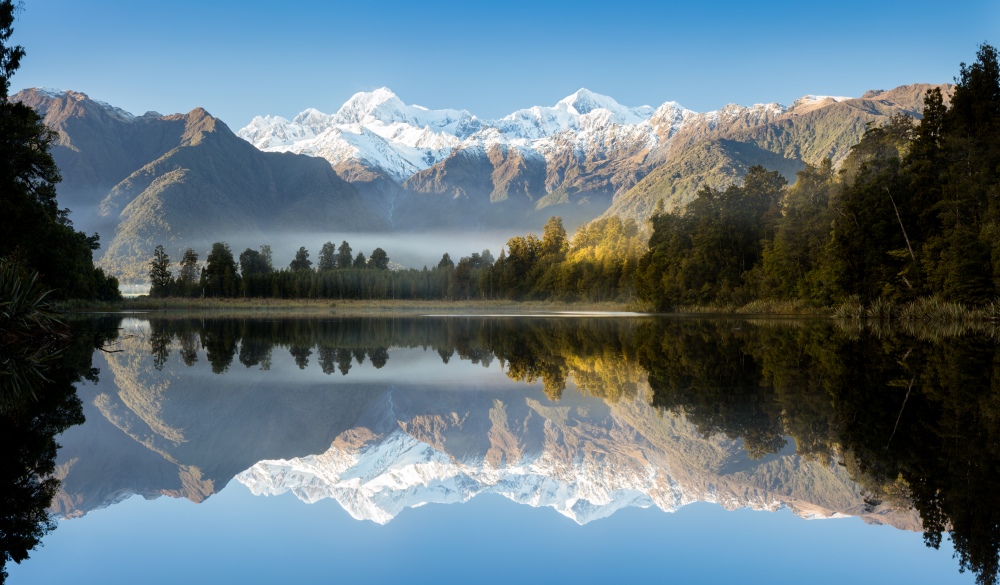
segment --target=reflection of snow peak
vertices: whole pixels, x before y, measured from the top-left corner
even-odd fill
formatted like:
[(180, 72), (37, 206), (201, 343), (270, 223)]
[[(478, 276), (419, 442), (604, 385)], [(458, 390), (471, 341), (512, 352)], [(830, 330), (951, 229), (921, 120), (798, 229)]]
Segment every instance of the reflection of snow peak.
[(571, 151), (604, 153), (608, 156), (662, 146), (685, 124), (708, 123), (711, 127), (720, 117), (745, 115), (751, 118), (780, 114), (785, 109), (777, 104), (757, 105), (746, 108), (730, 105), (719, 111), (699, 114), (668, 101), (656, 109), (649, 106), (625, 107), (609, 97), (581, 89), (550, 107), (540, 106), (519, 110), (498, 120), (481, 120), (465, 110), (432, 110), (419, 106), (405, 104), (386, 87), (370, 92), (360, 92), (351, 97), (335, 114), (329, 115), (309, 108), (290, 121), (281, 117), (259, 116), (238, 132), (240, 136), (264, 151), (286, 151), (325, 158), (335, 165), (352, 162), (383, 170), (399, 182), (440, 162), (459, 149), (483, 149), (498, 145), (517, 148), (527, 156), (554, 156), (568, 147)]
[[(363, 427), (343, 433), (326, 453), (286, 460), (261, 461), (235, 477), (257, 495), (275, 495), (289, 491), (307, 503), (333, 497), (352, 517), (385, 524), (405, 508), (430, 503), (462, 503), (481, 493), (493, 493), (532, 507), (548, 506), (581, 524), (607, 516), (624, 507), (658, 507), (668, 512), (695, 501), (715, 502), (727, 508), (777, 509), (787, 504), (803, 515), (827, 517), (832, 513), (815, 506), (806, 508), (751, 485), (731, 483), (719, 477), (697, 477), (684, 470), (672, 475), (669, 461), (674, 457), (644, 438), (636, 429), (614, 414), (599, 421), (564, 418), (569, 409), (544, 407), (528, 398), (534, 424), (540, 425), (541, 443), (533, 452), (525, 452), (530, 436), (510, 431), (517, 428), (529, 434), (527, 420), (507, 420), (507, 406), (497, 401), (489, 413), (494, 426), (489, 432), (487, 446), (460, 460), (407, 432), (408, 423), (397, 422), (381, 435)], [(648, 406), (636, 404), (623, 410), (642, 411), (641, 417), (656, 416)], [(676, 425), (690, 426), (678, 419)]]
[(623, 507), (659, 505), (665, 509), (675, 509), (679, 503), (679, 493), (669, 502), (655, 502), (645, 493), (653, 482), (655, 471), (647, 468), (638, 478), (634, 473), (615, 473), (608, 469), (591, 470), (584, 466), (571, 470), (561, 470), (557, 464), (544, 456), (497, 469), (484, 461), (454, 462), (446, 455), (400, 430), (381, 441), (368, 445), (353, 454), (335, 447), (323, 454), (288, 460), (262, 461), (236, 477), (256, 495), (276, 495), (290, 490), (304, 502), (313, 503), (325, 498), (334, 498), (355, 518), (385, 524), (405, 508), (432, 503), (462, 503), (481, 493), (494, 493), (533, 507), (549, 506), (581, 524), (606, 516)]

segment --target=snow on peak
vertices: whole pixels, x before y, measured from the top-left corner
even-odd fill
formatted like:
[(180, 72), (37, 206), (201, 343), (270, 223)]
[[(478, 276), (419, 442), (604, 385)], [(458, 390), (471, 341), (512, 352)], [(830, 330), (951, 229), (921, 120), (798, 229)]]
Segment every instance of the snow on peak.
[(796, 101), (803, 102), (819, 102), (829, 100), (836, 102), (846, 101), (854, 98), (846, 96), (838, 96), (816, 95), (806, 95)]
[(403, 124), (419, 128), (426, 128), (454, 135), (462, 134), (464, 126), (475, 125), (476, 118), (467, 111), (450, 109), (433, 110), (417, 105), (407, 105), (390, 89), (383, 87), (370, 92), (360, 92), (353, 95), (338, 111), (333, 117), (332, 121), (337, 124), (384, 125)]
[(581, 115), (589, 114), (597, 110), (605, 110), (611, 113), (616, 123), (623, 124), (636, 124), (648, 119), (655, 110), (649, 106), (642, 106), (635, 108), (630, 108), (622, 105), (611, 97), (595, 93), (585, 88), (581, 88), (572, 94), (557, 102), (556, 107)]
[(365, 165), (382, 169), (399, 182), (447, 157), (467, 137), (482, 129), (482, 123), (468, 111), (448, 109), (433, 110), (420, 106), (406, 104), (388, 88), (380, 88), (373, 91), (356, 93), (332, 116), (312, 108), (304, 110), (291, 121), (278, 117), (257, 117), (237, 134), (264, 151), (286, 151), (326, 158), (334, 165), (353, 160)]
[(338, 111), (335, 115), (336, 123), (347, 124), (361, 124), (377, 120), (387, 123), (401, 121), (392, 118), (404, 116), (405, 104), (388, 88), (383, 87), (370, 92), (359, 92), (353, 95)]
[(797, 113), (803, 113), (836, 103), (854, 99), (853, 97), (839, 96), (815, 95), (810, 94), (802, 97), (794, 101), (787, 111), (793, 110)]
[(580, 115), (586, 114), (596, 109), (605, 109), (614, 112), (621, 110), (623, 107), (616, 101), (610, 97), (594, 93), (584, 88), (581, 88), (572, 94), (557, 102), (556, 107), (569, 110)]
[(505, 117), (489, 123), (515, 139), (537, 140), (568, 132), (605, 130), (613, 126), (640, 125), (647, 121), (654, 114), (654, 109), (648, 106), (630, 108), (622, 105), (612, 98), (582, 88), (559, 101), (552, 107), (537, 106), (517, 111)]
[(460, 148), (479, 153), (496, 145), (511, 146), (530, 156), (552, 157), (568, 148), (581, 152), (599, 152), (613, 158), (616, 148), (631, 152), (662, 147), (685, 125), (705, 123), (710, 130), (722, 123), (750, 125), (764, 123), (797, 107), (798, 112), (851, 98), (831, 96), (805, 96), (788, 109), (778, 104), (757, 104), (747, 107), (731, 104), (715, 111), (698, 114), (674, 102), (666, 102), (656, 108), (648, 106), (628, 107), (610, 97), (582, 88), (560, 100), (553, 106), (536, 106), (519, 110), (497, 120), (481, 120), (466, 110), (446, 109), (435, 110), (404, 102), (390, 89), (383, 87), (371, 91), (354, 93), (333, 115), (309, 108), (290, 121), (279, 117), (257, 117), (237, 134), (262, 150), (287, 151), (324, 157), (334, 165), (353, 160), (380, 169), (401, 182), (443, 160)]
[(63, 90), (52, 88), (37, 87), (33, 88), (36, 92), (46, 97), (53, 98), (61, 98), (66, 96), (67, 92)]

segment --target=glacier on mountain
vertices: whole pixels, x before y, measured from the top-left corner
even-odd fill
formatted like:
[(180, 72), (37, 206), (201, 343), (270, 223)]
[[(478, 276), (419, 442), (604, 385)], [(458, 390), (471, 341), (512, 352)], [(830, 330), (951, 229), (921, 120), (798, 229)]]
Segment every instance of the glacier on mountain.
[[(257, 116), (237, 134), (261, 150), (305, 154), (325, 158), (334, 166), (356, 163), (372, 170), (381, 170), (399, 182), (444, 160), (458, 149), (487, 150), (497, 145), (516, 148), (527, 156), (541, 156), (547, 161), (563, 152), (584, 153), (599, 157), (612, 156), (618, 152), (635, 152), (667, 146), (671, 138), (687, 125), (703, 123), (714, 129), (721, 120), (744, 117), (749, 121), (767, 119), (784, 113), (786, 109), (778, 104), (757, 104), (748, 108), (731, 104), (719, 110), (700, 114), (687, 109), (675, 102), (667, 102), (654, 109), (649, 106), (627, 107), (608, 97), (582, 88), (551, 106), (536, 106), (516, 111), (497, 120), (482, 120), (465, 110), (432, 110), (416, 105), (407, 105), (388, 88), (380, 88), (374, 91), (356, 93), (333, 115), (309, 108), (291, 120), (274, 116)], [(807, 98), (842, 100), (824, 96), (807, 96)]]

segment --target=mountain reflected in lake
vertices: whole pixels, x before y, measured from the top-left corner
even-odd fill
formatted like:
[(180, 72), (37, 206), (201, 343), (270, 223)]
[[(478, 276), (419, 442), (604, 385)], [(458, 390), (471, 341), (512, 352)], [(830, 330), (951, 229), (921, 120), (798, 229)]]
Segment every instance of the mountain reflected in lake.
[(229, 485), (244, 486), (257, 496), (291, 493), (304, 502), (334, 501), (354, 518), (388, 525), (407, 509), (435, 503), (461, 503), (489, 493), (532, 507), (548, 507), (584, 525), (630, 507), (676, 511), (693, 502), (708, 502), (728, 509), (789, 510), (805, 519), (853, 517), (923, 534), (926, 544), (937, 547), (950, 534), (958, 564), (983, 583), (995, 582), (1000, 535), (997, 499), (1000, 355), (991, 327), (942, 329), (862, 326), (819, 320), (686, 319), (653, 317), (577, 318), (430, 317), (297, 319), (177, 319), (133, 315), (109, 326), (119, 332), (113, 349), (94, 352), (95, 382), (81, 384), (77, 391), (87, 421), (62, 433), (53, 476), (62, 482), (50, 508), (64, 519), (87, 515), (136, 495), (205, 501)]

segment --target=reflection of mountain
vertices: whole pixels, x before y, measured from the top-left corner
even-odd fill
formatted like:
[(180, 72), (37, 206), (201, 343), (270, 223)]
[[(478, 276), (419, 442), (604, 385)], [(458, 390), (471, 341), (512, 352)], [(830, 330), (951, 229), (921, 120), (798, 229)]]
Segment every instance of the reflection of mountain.
[(58, 461), (64, 465), (64, 481), (54, 509), (62, 515), (76, 516), (136, 494), (149, 498), (166, 495), (200, 501), (221, 489), (237, 473), (266, 457), (302, 456), (326, 449), (337, 435), (355, 419), (373, 397), (357, 386), (341, 385), (319, 391), (309, 384), (265, 384), (253, 379), (257, 369), (244, 376), (219, 376), (211, 374), (206, 363), (189, 370), (178, 359), (161, 371), (155, 370), (142, 330), (137, 336), (121, 341), (122, 353), (106, 354), (107, 363), (102, 365), (102, 385), (80, 387), (87, 423), (64, 434)]
[(576, 394), (554, 405), (543, 398), (508, 394), (477, 396), (472, 400), (450, 400), (431, 391), (413, 396), (402, 389), (386, 396), (396, 416), (381, 419), (379, 427), (356, 427), (342, 434), (324, 454), (261, 462), (236, 477), (257, 495), (271, 495), (290, 491), (307, 503), (333, 497), (355, 518), (387, 523), (403, 509), (431, 503), (461, 503), (481, 493), (495, 493), (522, 504), (551, 507), (580, 524), (608, 516), (625, 506), (658, 507), (669, 512), (696, 501), (715, 502), (728, 509), (774, 510), (787, 506), (799, 515), (810, 519), (862, 514), (867, 522), (886, 522), (917, 531), (919, 524), (914, 516), (864, 515), (862, 498), (842, 467), (801, 460), (790, 450), (756, 461), (748, 459), (739, 443), (721, 437), (703, 438), (683, 417), (660, 416), (642, 401), (628, 401), (611, 406)]
[[(694, 500), (714, 501), (728, 508), (774, 509), (785, 504), (802, 516), (863, 515), (863, 499), (843, 468), (800, 460), (788, 450), (756, 461), (747, 457), (740, 441), (721, 437), (704, 438), (681, 416), (658, 413), (643, 400), (623, 399), (612, 405), (570, 390), (555, 404), (537, 388), (530, 389), (477, 366), (479, 377), (455, 388), (454, 371), (469, 364), (456, 359), (445, 367), (436, 351), (407, 350), (383, 369), (357, 367), (348, 378), (298, 368), (293, 353), (274, 352), (267, 372), (260, 369), (260, 361), (230, 364), (225, 375), (212, 374), (212, 335), (172, 342), (179, 353), (156, 369), (157, 357), (149, 353), (150, 331), (143, 326), (131, 325), (133, 337), (122, 339), (121, 353), (107, 354), (102, 385), (81, 388), (88, 423), (64, 434), (60, 456), (65, 483), (55, 508), (65, 516), (79, 515), (134, 494), (152, 497), (167, 495), (200, 501), (223, 488), (234, 475), (258, 494), (291, 490), (307, 501), (334, 496), (353, 516), (386, 522), (402, 509), (426, 503), (463, 501), (482, 492), (500, 493), (519, 503), (553, 507), (580, 523), (605, 516), (624, 506), (656, 506), (669, 511)], [(389, 383), (385, 380), (401, 362), (420, 372), (420, 384)], [(915, 517), (868, 515), (865, 519), (918, 529)], [(184, 346), (205, 347), (192, 367), (184, 366)]]

